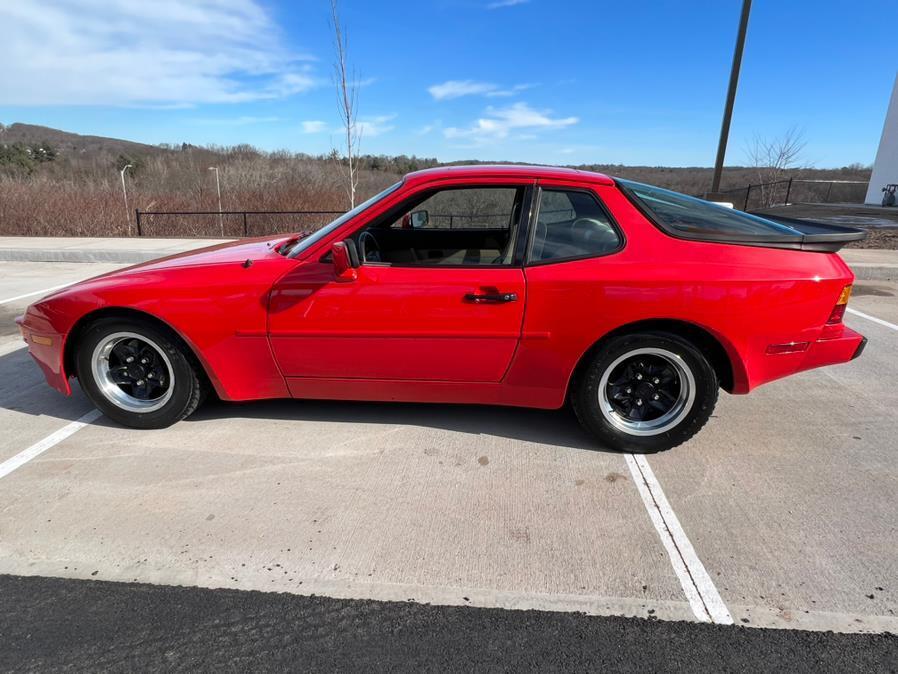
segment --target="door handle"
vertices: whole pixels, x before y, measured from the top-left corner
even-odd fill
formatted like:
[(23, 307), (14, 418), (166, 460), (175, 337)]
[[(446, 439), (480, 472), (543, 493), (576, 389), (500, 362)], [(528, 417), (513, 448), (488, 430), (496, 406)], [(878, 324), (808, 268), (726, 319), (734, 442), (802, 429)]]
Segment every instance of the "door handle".
[(515, 302), (518, 298), (517, 293), (485, 293), (481, 294), (473, 293), (468, 293), (464, 295), (464, 300), (468, 302), (477, 303), (504, 303)]

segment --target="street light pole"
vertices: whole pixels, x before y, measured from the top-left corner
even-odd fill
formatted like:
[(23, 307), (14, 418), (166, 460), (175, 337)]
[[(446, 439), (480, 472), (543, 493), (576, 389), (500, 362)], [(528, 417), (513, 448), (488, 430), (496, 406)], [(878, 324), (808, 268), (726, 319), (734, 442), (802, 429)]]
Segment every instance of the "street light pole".
[(126, 218), (128, 235), (131, 236), (131, 228), (130, 213), (124, 176), (126, 170), (132, 168), (132, 164), (127, 164), (121, 169), (120, 174), (121, 182), (123, 193), (126, 214)]
[(738, 31), (736, 46), (734, 54), (720, 135), (711, 188), (711, 192), (719, 192), (721, 176), (727, 145), (731, 119), (741, 66), (742, 56), (751, 6), (751, 0), (743, 0), (743, 4)]
[(220, 231), (222, 238), (224, 237), (223, 218), (222, 212), (221, 191), (220, 186), (219, 171), (218, 167), (209, 167), (209, 170), (215, 171), (218, 198), (219, 222), (220, 227)]

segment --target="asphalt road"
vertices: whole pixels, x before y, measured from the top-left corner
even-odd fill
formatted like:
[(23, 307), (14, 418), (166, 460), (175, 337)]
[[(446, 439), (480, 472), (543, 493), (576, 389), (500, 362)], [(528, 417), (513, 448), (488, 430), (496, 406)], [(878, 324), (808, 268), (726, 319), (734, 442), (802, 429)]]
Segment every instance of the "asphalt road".
[[(541, 663), (549, 666), (641, 663), (644, 668), (689, 668), (713, 653), (735, 671), (766, 657), (843, 669), (865, 663), (867, 669), (886, 669), (898, 660), (894, 639), (853, 633), (898, 632), (898, 390), (898, 284), (881, 282), (857, 283), (846, 321), (871, 339), (862, 359), (769, 384), (748, 396), (723, 396), (712, 421), (697, 438), (673, 451), (641, 459), (597, 449), (568, 413), (497, 408), (297, 401), (205, 405), (193, 418), (163, 431), (133, 431), (93, 417), (80, 390), (69, 399), (49, 389), (16, 337), (11, 318), (45, 289), (106, 271), (115, 265), (0, 262), (0, 573), (11, 574), (0, 582), (1, 655), (24, 667), (194, 666), (278, 653), (244, 647), (243, 655), (201, 635), (230, 633), (236, 647), (253, 637), (309, 662), (382, 665), (398, 662), (393, 646), (434, 664)], [(234, 614), (236, 627), (229, 633), (224, 615)], [(552, 642), (565, 645), (560, 654), (546, 650)]]
[(0, 632), (5, 646), (0, 652), (0, 670), (132, 671), (137, 670), (194, 671), (470, 671), (474, 670), (537, 671), (804, 672), (895, 671), (898, 639), (895, 635), (838, 634), (590, 616), (574, 613), (505, 610), (296, 596), (283, 594), (53, 579), (0, 576)]

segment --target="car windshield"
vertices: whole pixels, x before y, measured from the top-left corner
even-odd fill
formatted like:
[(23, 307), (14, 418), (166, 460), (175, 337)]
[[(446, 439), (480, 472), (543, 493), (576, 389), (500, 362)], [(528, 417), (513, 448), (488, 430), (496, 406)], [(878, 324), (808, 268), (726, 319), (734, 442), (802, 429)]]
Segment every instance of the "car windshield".
[(623, 186), (655, 220), (663, 229), (672, 230), (672, 234), (681, 234), (698, 238), (706, 236), (724, 238), (768, 236), (772, 235), (801, 236), (800, 232), (786, 225), (704, 200), (657, 187), (625, 180), (616, 179), (619, 185)]
[(327, 236), (345, 223), (395, 191), (402, 185), (401, 181), (392, 185), (339, 217), (327, 225), (308, 236), (299, 240), (289, 252), (288, 257), (294, 258), (300, 253)]

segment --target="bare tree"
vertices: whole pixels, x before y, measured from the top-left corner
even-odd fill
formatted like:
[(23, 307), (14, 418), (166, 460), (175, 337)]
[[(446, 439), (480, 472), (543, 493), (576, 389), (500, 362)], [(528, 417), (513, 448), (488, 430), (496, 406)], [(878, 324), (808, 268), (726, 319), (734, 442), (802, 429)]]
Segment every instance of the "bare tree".
[(359, 80), (356, 71), (348, 67), (348, 42), (347, 35), (340, 22), (337, 0), (331, 0), (331, 21), (334, 34), (335, 55), (334, 70), (334, 83), (337, 89), (338, 107), (345, 136), (346, 156), (346, 167), (344, 171), (350, 203), (350, 208), (354, 208), (359, 176), (357, 164), (358, 150), (361, 137), (361, 130), (356, 120)]
[(746, 147), (745, 151), (749, 161), (749, 165), (754, 168), (758, 181), (762, 205), (766, 207), (773, 204), (777, 185), (771, 184), (785, 179), (787, 173), (803, 165), (802, 154), (806, 144), (802, 131), (794, 126), (788, 129), (782, 136), (769, 139), (756, 135), (752, 143)]

